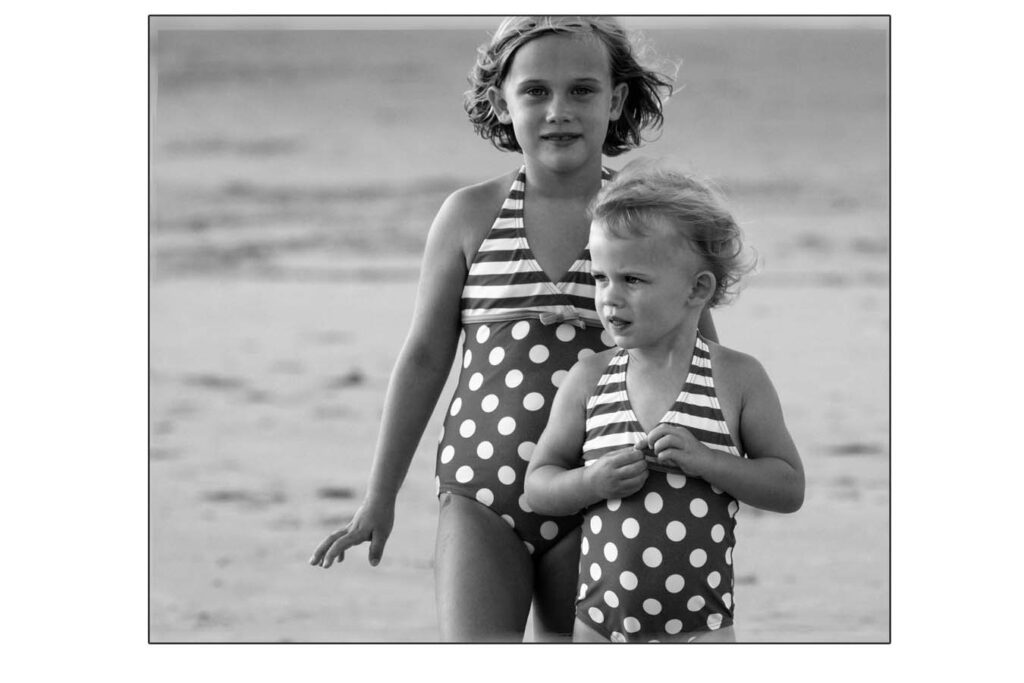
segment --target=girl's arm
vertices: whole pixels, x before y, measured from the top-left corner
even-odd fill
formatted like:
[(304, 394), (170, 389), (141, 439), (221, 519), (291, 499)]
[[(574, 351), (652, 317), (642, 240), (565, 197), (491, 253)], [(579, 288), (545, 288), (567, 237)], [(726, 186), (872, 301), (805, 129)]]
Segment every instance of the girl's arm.
[(589, 466), (582, 467), (582, 450), (586, 427), (586, 401), (607, 361), (606, 353), (588, 357), (573, 366), (554, 398), (547, 425), (532, 454), (525, 481), (525, 493), (530, 507), (538, 513), (552, 515), (569, 515), (605, 499), (630, 495), (642, 486), (648, 474), (642, 451), (629, 448), (604, 456)]
[(737, 353), (738, 368), (734, 370), (736, 377), (742, 377), (742, 398), (739, 425), (740, 437), (748, 458), (739, 458), (710, 449), (702, 444), (685, 428), (661, 423), (649, 433), (649, 443), (659, 458), (676, 464), (688, 475), (702, 478), (746, 504), (776, 512), (794, 512), (802, 506), (805, 488), (803, 467), (795, 445), (785, 425), (779, 399), (772, 383), (760, 363), (751, 357)]
[(421, 269), (417, 298), (410, 330), (397, 359), (387, 390), (379, 436), (363, 503), (346, 526), (328, 536), (309, 559), (311, 564), (329, 567), (335, 559), (341, 561), (347, 548), (367, 541), (371, 542), (369, 554), (371, 564), (376, 565), (392, 528), (396, 498), (427, 423), (448, 377), (460, 336), (460, 298), (467, 271), (464, 247), (466, 231), (478, 218), (479, 206), (468, 189), (463, 189), (450, 196), (441, 207), (428, 233)]

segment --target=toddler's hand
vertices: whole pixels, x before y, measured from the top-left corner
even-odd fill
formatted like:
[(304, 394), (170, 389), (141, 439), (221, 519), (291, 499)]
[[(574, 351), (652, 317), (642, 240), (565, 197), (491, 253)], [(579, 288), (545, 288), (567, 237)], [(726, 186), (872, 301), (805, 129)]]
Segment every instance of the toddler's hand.
[(710, 450), (700, 442), (689, 430), (682, 426), (660, 423), (648, 435), (648, 443), (659, 462), (671, 464), (676, 466), (689, 476), (702, 476), (703, 466)]
[(648, 471), (643, 452), (634, 447), (628, 447), (600, 457), (591, 465), (585, 468), (585, 473), (589, 478), (596, 494), (602, 499), (611, 499), (627, 497), (640, 489), (647, 479)]

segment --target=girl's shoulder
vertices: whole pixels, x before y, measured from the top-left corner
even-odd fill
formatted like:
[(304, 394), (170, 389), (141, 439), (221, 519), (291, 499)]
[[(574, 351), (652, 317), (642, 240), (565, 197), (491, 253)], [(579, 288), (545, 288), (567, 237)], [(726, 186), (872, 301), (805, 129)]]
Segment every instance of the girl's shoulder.
[(566, 381), (572, 381), (588, 393), (595, 387), (600, 378), (607, 368), (611, 360), (619, 350), (616, 346), (606, 350), (585, 356), (574, 364)]
[(487, 234), (498, 215), (518, 171), (514, 171), (491, 179), (455, 190), (446, 198), (439, 211), (435, 223), (438, 229), (446, 233), (457, 235), (467, 254), (474, 253)]
[[(485, 181), (460, 188), (449, 195), (442, 208), (472, 224), (486, 222), (488, 227), (493, 220), (498, 214), (508, 194), (517, 172), (517, 170)], [(490, 217), (490, 221), (485, 220)]]
[(767, 379), (767, 374), (761, 363), (752, 355), (727, 347), (715, 342), (707, 341), (711, 356), (711, 362), (715, 380), (716, 389), (720, 391), (725, 390), (738, 396), (744, 395), (752, 387), (756, 386)]
[(556, 400), (563, 401), (576, 406), (580, 409), (585, 409), (587, 403), (609, 362), (618, 349), (614, 348), (586, 356), (576, 362), (570, 369), (568, 374), (559, 386)]

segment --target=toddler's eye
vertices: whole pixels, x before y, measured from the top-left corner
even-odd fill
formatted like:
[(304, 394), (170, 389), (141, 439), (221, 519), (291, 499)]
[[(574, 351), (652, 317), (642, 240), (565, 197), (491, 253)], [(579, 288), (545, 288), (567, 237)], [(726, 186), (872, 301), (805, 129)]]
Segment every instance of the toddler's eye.
[(627, 276), (626, 278), (625, 276), (625, 281), (629, 284), (638, 284), (642, 282), (642, 280), (634, 276)]
[(594, 92), (591, 88), (583, 86), (579, 86), (574, 89), (574, 93), (578, 95), (588, 95)]

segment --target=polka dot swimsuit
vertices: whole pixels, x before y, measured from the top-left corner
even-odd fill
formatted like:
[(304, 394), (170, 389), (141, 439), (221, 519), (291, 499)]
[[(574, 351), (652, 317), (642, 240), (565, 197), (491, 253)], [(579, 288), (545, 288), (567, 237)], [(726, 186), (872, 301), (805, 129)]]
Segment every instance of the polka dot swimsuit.
[[(737, 500), (699, 478), (686, 476), (678, 469), (658, 463), (649, 455), (649, 476), (642, 489), (630, 497), (601, 502), (585, 511), (576, 612), (579, 619), (614, 642), (643, 642), (682, 638), (732, 625), (734, 580), (732, 558)], [(622, 349), (612, 357), (587, 405), (586, 438), (583, 457), (585, 466), (610, 451), (633, 445), (645, 434), (635, 416), (626, 393), (627, 352)], [(715, 394), (708, 346), (698, 334), (688, 376), (674, 404), (661, 421), (686, 426), (702, 443), (730, 457), (738, 457)]]
[(523, 489), (526, 468), (537, 441), (544, 428), (556, 389), (577, 359), (612, 346), (593, 307), (594, 283), (590, 273), (589, 251), (585, 250), (559, 282), (553, 284), (537, 263), (527, 241), (522, 217), (526, 183), (525, 170), (520, 169), (500, 212), (471, 265), (462, 295), (463, 350), (462, 367), (455, 392), (447, 411), (438, 450), (436, 485), (438, 493), (451, 492), (480, 502), (509, 524), (534, 557), (541, 555), (580, 524), (580, 516), (548, 517), (534, 513), (526, 503)]

